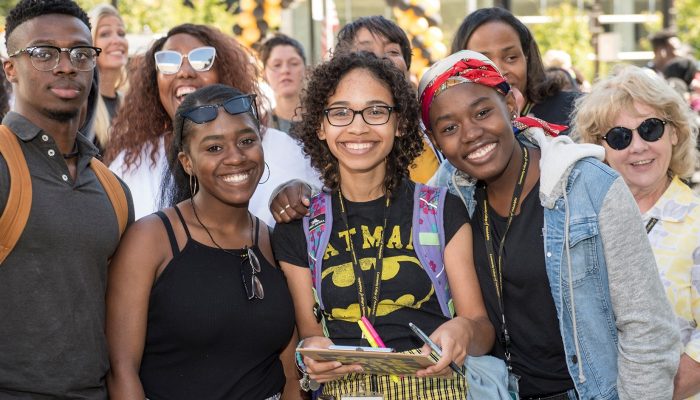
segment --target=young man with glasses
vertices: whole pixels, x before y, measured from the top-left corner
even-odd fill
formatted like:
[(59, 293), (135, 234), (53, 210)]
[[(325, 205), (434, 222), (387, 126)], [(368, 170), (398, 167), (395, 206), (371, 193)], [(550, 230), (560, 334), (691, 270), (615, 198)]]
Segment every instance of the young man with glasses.
[[(21, 236), (0, 266), (0, 394), (4, 398), (63, 398), (106, 399), (105, 376), (109, 368), (104, 332), (104, 304), (107, 264), (118, 243), (125, 220), (133, 220), (133, 209), (128, 188), (110, 175), (126, 206), (121, 211), (113, 205), (95, 167), (90, 167), (98, 150), (78, 132), (93, 104), (87, 103), (93, 89), (94, 68), (100, 49), (93, 47), (87, 14), (72, 0), (23, 0), (7, 15), (6, 36), (9, 58), (2, 66), (15, 94), (14, 111), (4, 116), (2, 129), (8, 128), (17, 139), (31, 178), (31, 208)], [(4, 153), (0, 158), (0, 211), (6, 211), (12, 194), (11, 186), (20, 183), (10, 179), (10, 159)]]

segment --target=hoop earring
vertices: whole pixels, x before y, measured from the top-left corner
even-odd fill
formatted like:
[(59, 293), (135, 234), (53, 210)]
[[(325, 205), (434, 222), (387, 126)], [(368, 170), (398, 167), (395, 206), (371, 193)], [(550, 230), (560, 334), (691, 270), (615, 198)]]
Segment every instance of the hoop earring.
[[(258, 186), (259, 185), (266, 183), (269, 180), (271, 173), (269, 166), (267, 163), (268, 162), (264, 162), (265, 167), (268, 173), (267, 178), (264, 180), (258, 182)], [(264, 173), (263, 174), (264, 176)]]
[(196, 177), (192, 174), (190, 175), (189, 176), (189, 182), (191, 198), (193, 198), (198, 191), (198, 181)]

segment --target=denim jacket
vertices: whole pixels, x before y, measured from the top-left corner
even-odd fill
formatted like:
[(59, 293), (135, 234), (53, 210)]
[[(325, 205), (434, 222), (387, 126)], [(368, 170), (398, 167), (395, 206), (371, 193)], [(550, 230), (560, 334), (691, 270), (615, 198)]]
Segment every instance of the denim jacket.
[[(557, 313), (569, 371), (580, 399), (625, 399), (629, 398), (670, 399), (673, 391), (673, 380), (681, 353), (678, 330), (658, 276), (655, 261), (634, 200), (622, 179), (616, 172), (598, 160), (603, 158), (605, 152), (600, 146), (575, 144), (567, 137), (548, 138), (541, 129), (529, 128), (519, 139), (528, 146), (538, 146), (541, 150), (540, 200), (544, 210), (543, 232), (546, 270)], [(430, 184), (446, 186), (463, 200), (471, 215), (475, 209), (474, 191), (476, 182), (445, 161)]]

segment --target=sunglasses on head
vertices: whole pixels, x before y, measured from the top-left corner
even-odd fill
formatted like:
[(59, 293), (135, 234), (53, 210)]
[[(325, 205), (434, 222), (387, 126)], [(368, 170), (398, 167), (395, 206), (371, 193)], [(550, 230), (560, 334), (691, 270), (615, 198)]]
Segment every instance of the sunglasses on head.
[(187, 58), (192, 69), (198, 72), (205, 72), (211, 69), (215, 59), (216, 51), (215, 47), (206, 46), (192, 49), (186, 56), (176, 51), (168, 50), (163, 50), (156, 52), (154, 56), (157, 69), (163, 74), (168, 75), (177, 73), (181, 68), (184, 58)]
[(667, 122), (658, 118), (653, 117), (645, 120), (635, 129), (631, 129), (623, 127), (612, 127), (602, 138), (613, 150), (622, 150), (626, 148), (631, 144), (633, 136), (633, 130), (636, 130), (641, 138), (648, 142), (653, 142), (658, 140), (662, 137), (665, 130), (665, 126)]
[(180, 113), (181, 117), (188, 119), (194, 123), (201, 124), (215, 120), (218, 115), (218, 108), (221, 107), (230, 115), (235, 115), (250, 112), (257, 122), (259, 120), (255, 100), (255, 94), (245, 94), (236, 96), (229, 99), (220, 104), (206, 105), (197, 106)]

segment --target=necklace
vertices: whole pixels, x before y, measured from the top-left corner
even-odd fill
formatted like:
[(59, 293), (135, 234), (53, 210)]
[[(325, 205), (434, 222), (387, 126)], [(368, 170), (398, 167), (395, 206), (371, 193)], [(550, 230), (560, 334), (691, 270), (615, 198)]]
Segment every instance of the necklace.
[[(230, 251), (223, 248), (215, 241), (211, 233), (207, 227), (203, 223), (199, 217), (192, 197), (190, 197), (190, 201), (193, 211), (195, 218), (205, 231), (212, 242), (219, 250), (223, 251), (228, 254), (236, 256), (241, 256), (240, 254), (236, 254)], [(253, 221), (250, 212), (248, 212), (250, 222), (251, 246), (255, 245), (254, 240), (254, 232)], [(246, 245), (244, 248), (244, 252), (248, 252), (249, 247)]]

